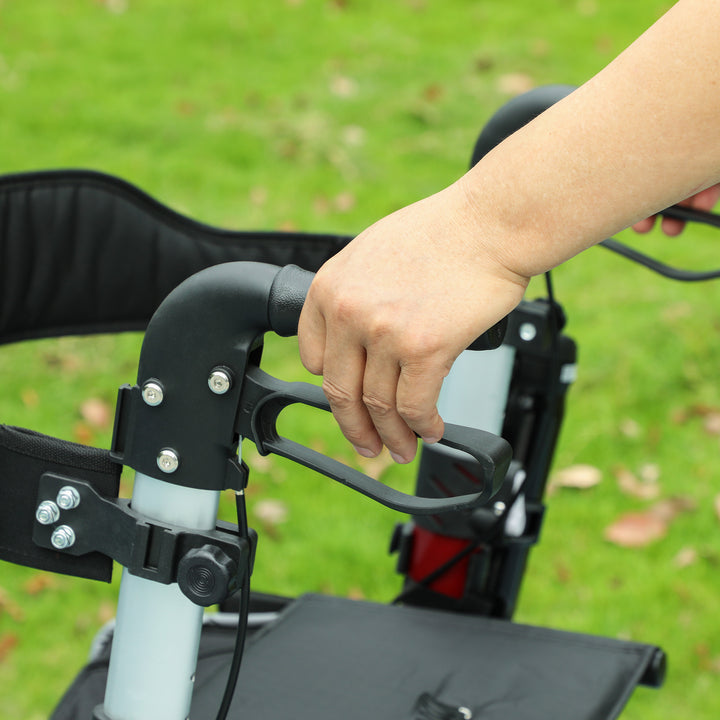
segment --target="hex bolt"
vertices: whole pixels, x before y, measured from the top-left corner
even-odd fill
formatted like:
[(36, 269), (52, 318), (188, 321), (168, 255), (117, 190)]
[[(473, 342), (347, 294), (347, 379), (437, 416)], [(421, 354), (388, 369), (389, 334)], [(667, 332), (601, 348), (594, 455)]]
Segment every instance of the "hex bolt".
[(64, 510), (68, 510), (76, 508), (80, 503), (81, 498), (77, 488), (70, 486), (64, 486), (59, 490), (56, 501), (59, 507)]
[(497, 501), (493, 506), (493, 513), (498, 517), (502, 516), (506, 509), (506, 504), (502, 501)]
[(213, 393), (220, 395), (226, 394), (230, 389), (232, 385), (232, 380), (229, 373), (225, 368), (217, 367), (212, 370), (208, 380), (208, 386)]
[(143, 400), (146, 404), (153, 407), (160, 405), (163, 401), (164, 397), (164, 392), (162, 387), (157, 381), (151, 380), (143, 384), (142, 393)]
[(51, 536), (51, 544), (57, 549), (61, 550), (66, 549), (74, 545), (76, 538), (75, 533), (71, 527), (67, 525), (61, 525), (54, 530)]
[(40, 503), (36, 511), (36, 520), (43, 525), (48, 525), (52, 524), (58, 520), (60, 515), (59, 509), (55, 502), (46, 500)]
[(179, 465), (179, 458), (176, 452), (171, 449), (167, 448), (162, 450), (161, 450), (157, 457), (157, 464), (160, 470), (169, 474), (175, 472)]
[(522, 340), (526, 342), (532, 341), (537, 335), (537, 329), (535, 325), (529, 322), (525, 322), (520, 325), (519, 330), (519, 335)]

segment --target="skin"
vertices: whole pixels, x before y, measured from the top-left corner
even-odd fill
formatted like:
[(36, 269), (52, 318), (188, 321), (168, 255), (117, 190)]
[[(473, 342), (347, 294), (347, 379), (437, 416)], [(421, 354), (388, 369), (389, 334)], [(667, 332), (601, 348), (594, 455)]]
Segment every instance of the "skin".
[[(682, 0), (603, 71), (491, 151), (473, 169), (449, 187), (373, 224), (319, 270), (311, 287), (301, 316), (298, 335), (302, 362), (313, 373), (323, 376), (323, 387), (340, 428), (362, 456), (373, 457), (386, 445), (397, 462), (410, 462), (416, 453), (418, 435), (430, 443), (442, 438), (443, 424), (435, 406), (443, 380), (461, 351), (520, 302), (530, 278), (556, 266), (621, 229), (632, 226), (639, 232), (648, 232), (660, 210), (679, 201), (709, 210), (720, 197), (720, 18), (720, 0)], [(663, 219), (663, 232), (677, 236), (683, 223)]]

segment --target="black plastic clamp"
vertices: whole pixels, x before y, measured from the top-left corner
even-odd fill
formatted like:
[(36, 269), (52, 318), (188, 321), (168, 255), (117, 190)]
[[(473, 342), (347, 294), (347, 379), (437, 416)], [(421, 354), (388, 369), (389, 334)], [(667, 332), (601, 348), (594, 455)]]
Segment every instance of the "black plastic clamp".
[[(38, 508), (48, 508), (51, 514), (36, 516), (32, 539), (39, 546), (78, 556), (93, 552), (100, 552), (126, 567), (131, 574), (164, 584), (177, 583), (184, 594), (197, 605), (206, 606), (220, 603), (241, 587), (248, 567), (252, 570), (257, 538), (253, 530), (249, 530), (249, 540), (239, 537), (236, 526), (218, 521), (215, 529), (206, 531), (193, 530), (148, 519), (132, 510), (129, 500), (102, 497), (86, 482), (49, 472), (41, 475), (38, 493)], [(62, 495), (73, 499), (62, 509), (55, 503)]]

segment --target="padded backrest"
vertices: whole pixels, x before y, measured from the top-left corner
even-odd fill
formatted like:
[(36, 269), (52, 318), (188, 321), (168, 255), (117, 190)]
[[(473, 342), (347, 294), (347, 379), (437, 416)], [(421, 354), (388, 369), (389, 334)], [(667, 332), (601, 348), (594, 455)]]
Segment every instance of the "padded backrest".
[(0, 344), (40, 337), (143, 329), (161, 301), (175, 286), (199, 270), (218, 263), (240, 260), (267, 262), (277, 265), (295, 264), (313, 271), (350, 240), (346, 236), (275, 232), (233, 232), (202, 224), (175, 212), (128, 183), (105, 174), (81, 170), (61, 170), (0, 176)]

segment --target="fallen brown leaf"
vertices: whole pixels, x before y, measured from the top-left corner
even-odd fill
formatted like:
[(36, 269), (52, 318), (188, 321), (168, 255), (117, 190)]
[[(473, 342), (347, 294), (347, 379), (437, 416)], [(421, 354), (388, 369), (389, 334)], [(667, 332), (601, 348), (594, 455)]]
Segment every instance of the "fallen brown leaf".
[(508, 95), (518, 95), (527, 92), (535, 87), (534, 81), (529, 75), (522, 73), (509, 73), (500, 76), (497, 82), (497, 89), (502, 93)]
[(73, 427), (73, 438), (75, 442), (84, 445), (94, 445), (95, 434), (93, 430), (89, 425), (89, 424), (83, 421), (78, 421)]
[(654, 504), (648, 511), (668, 523), (673, 521), (678, 515), (689, 512), (694, 512), (697, 508), (697, 504), (694, 499), (686, 496), (675, 496), (663, 499)]
[(34, 408), (38, 406), (40, 402), (40, 397), (37, 391), (33, 388), (24, 388), (21, 393), (21, 399), (24, 406), (28, 408)]
[(278, 500), (266, 499), (258, 502), (254, 508), (254, 513), (255, 517), (262, 521), (273, 525), (277, 525), (286, 521), (288, 516), (288, 510), (287, 505), (283, 502)]
[(629, 548), (637, 548), (646, 546), (660, 539), (666, 535), (668, 527), (667, 521), (651, 512), (628, 513), (623, 515), (605, 529), (605, 539), (619, 546)]
[(703, 420), (703, 428), (707, 434), (714, 435), (720, 435), (720, 412), (715, 411), (706, 415)]
[(630, 471), (626, 468), (621, 466), (617, 468), (613, 471), (620, 489), (625, 494), (640, 499), (649, 500), (657, 498), (660, 492), (660, 489), (656, 482), (640, 480)]
[(627, 513), (621, 516), (605, 530), (605, 537), (608, 541), (623, 547), (634, 548), (643, 547), (664, 537), (667, 533), (670, 524), (678, 515), (696, 510), (697, 504), (692, 498), (681, 496), (676, 496), (660, 500), (644, 511)]
[(21, 606), (12, 600), (8, 593), (2, 588), (0, 588), (0, 615), (7, 613), (14, 622), (21, 622), (24, 618), (24, 613)]
[(17, 645), (19, 641), (18, 636), (13, 633), (6, 633), (0, 637), (0, 663), (4, 662), (12, 651)]
[(80, 406), (80, 416), (92, 427), (98, 429), (104, 429), (108, 428), (113, 420), (113, 411), (110, 405), (102, 399), (92, 397), (83, 401)]
[(552, 491), (559, 487), (582, 489), (587, 489), (595, 486), (601, 482), (602, 478), (602, 473), (598, 468), (584, 464), (577, 464), (560, 470), (553, 474), (550, 480), (548, 490)]
[(47, 590), (57, 587), (57, 582), (55, 577), (47, 573), (37, 573), (24, 583), (23, 588), (27, 594), (35, 596)]
[(683, 568), (688, 567), (696, 563), (699, 557), (697, 551), (691, 547), (685, 547), (678, 552), (673, 561), (674, 565), (679, 568)]

